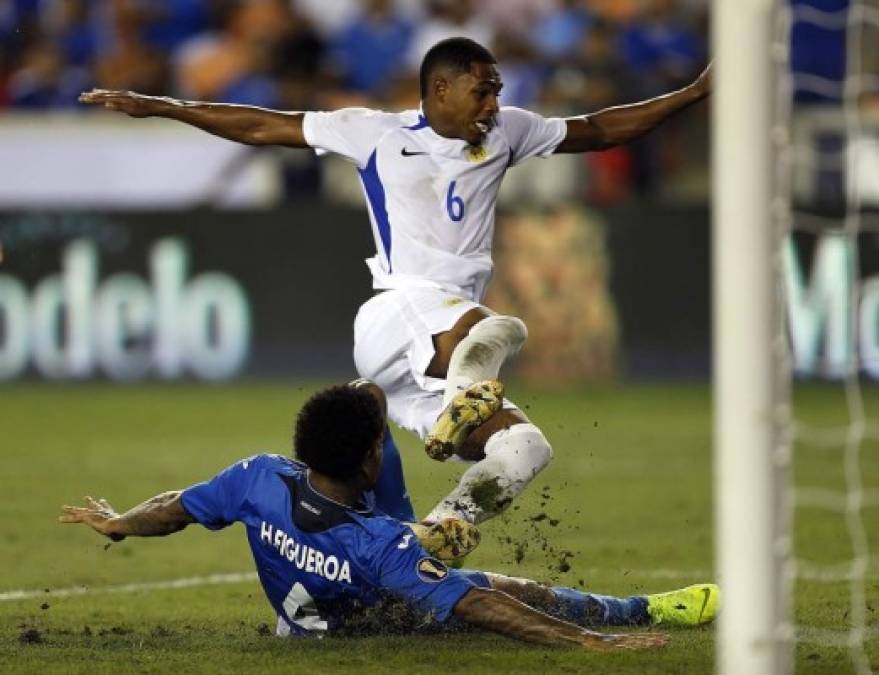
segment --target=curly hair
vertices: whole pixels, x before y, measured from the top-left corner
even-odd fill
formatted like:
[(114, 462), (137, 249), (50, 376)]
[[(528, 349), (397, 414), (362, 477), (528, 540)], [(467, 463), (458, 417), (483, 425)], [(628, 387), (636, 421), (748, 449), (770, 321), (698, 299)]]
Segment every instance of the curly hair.
[(296, 458), (318, 472), (340, 480), (348, 480), (354, 477), (368, 455), (383, 436), (385, 425), (384, 416), (379, 403), (365, 388), (357, 388), (346, 385), (338, 385), (317, 392), (304, 405), (297, 416), (294, 433), (294, 450)]

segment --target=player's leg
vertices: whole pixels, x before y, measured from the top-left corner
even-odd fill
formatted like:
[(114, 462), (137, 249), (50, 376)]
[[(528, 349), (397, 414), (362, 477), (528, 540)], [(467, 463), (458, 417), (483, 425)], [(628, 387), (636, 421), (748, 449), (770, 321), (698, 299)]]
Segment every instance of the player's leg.
[(463, 473), (458, 484), (424, 519), (429, 522), (454, 517), (478, 524), (503, 512), (552, 458), (552, 449), (542, 432), (518, 409), (503, 409), (475, 430), (465, 442), (458, 454), (464, 459), (478, 460)]
[(660, 594), (631, 596), (623, 598), (586, 592), (566, 587), (550, 587), (530, 580), (491, 573), (482, 573), (493, 588), (504, 592), (533, 607), (580, 625), (590, 627), (632, 625), (652, 625), (662, 623), (666, 625), (693, 626), (709, 623), (715, 618), (719, 605), (719, 588), (713, 584), (700, 584)]
[(449, 331), (432, 336), (436, 352), (427, 368), (426, 374), (446, 381), (443, 402), (447, 406), (456, 394), (478, 381), (497, 378), (500, 368), (507, 359), (520, 351), (527, 337), (527, 329), (523, 321), (515, 317), (495, 314), (481, 306), (466, 312)]
[[(355, 362), (360, 374), (375, 381), (387, 394), (390, 417), (401, 427), (415, 431), (424, 439), (443, 410), (441, 394), (449, 390), (446, 376), (463, 385), (470, 380), (495, 378), (504, 360), (520, 349), (525, 336), (524, 325), (513, 317), (499, 317), (481, 306), (436, 289), (387, 290), (362, 305), (355, 322)], [(464, 460), (481, 462), (467, 472), (458, 490), (428, 516), (430, 523), (453, 516), (477, 522), (500, 513), (550, 459), (551, 449), (543, 434), (507, 401), (504, 409), (491, 417), (455, 449)]]
[(479, 414), (468, 419), (461, 413), (474, 403), (473, 396), (487, 398), (491, 393), (472, 392), (486, 387), (475, 383), (496, 378), (505, 360), (520, 350), (527, 336), (524, 324), (517, 318), (492, 314), (482, 307), (465, 313), (451, 330), (434, 336), (435, 354), (427, 370), (429, 376), (446, 378), (444, 397), (445, 409), (426, 440), (426, 451), (435, 458), (444, 459), (454, 453), (462, 458), (476, 463), (465, 472), (459, 484), (427, 517), (428, 521), (449, 517), (458, 517), (477, 523), (501, 513), (551, 459), (552, 449), (542, 432), (519, 410), (507, 402), (496, 414), (483, 421)]
[(502, 591), (533, 607), (582, 626), (594, 627), (600, 626), (647, 625), (651, 623), (647, 608), (647, 600), (645, 596), (634, 596), (623, 598), (584, 592), (565, 587), (550, 587), (531, 580), (490, 573), (485, 573), (493, 588)]
[(531, 580), (492, 573), (469, 570), (459, 570), (479, 586), (492, 588), (503, 592), (538, 610), (585, 627), (633, 625), (648, 625), (652, 623), (649, 613), (647, 596), (633, 596), (624, 598), (588, 593), (565, 587), (551, 587)]

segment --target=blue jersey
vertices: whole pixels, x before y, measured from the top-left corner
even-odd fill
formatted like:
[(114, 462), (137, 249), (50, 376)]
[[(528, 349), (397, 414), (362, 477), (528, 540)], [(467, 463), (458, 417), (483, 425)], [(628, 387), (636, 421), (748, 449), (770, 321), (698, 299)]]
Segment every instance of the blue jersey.
[(306, 465), (278, 455), (264, 454), (245, 459), (225, 469), (211, 480), (191, 486), (182, 493), (182, 504), (195, 520), (210, 529), (221, 529), (235, 522), (243, 522), (263, 589), (280, 619), (278, 631), (299, 634), (325, 631), (352, 606), (374, 605), (390, 592), (430, 612), (439, 621), (447, 620), (459, 599), (476, 584), (467, 576), (449, 568), (428, 554), (407, 526), (375, 510), (367, 494), (356, 508), (347, 507), (317, 492), (310, 484)]

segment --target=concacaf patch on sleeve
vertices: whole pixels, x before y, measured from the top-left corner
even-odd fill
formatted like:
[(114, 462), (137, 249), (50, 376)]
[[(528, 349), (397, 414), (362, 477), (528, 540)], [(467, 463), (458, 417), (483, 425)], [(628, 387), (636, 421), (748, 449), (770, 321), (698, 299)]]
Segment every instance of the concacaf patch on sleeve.
[(416, 570), (419, 577), (423, 582), (436, 583), (443, 581), (448, 575), (448, 570), (445, 564), (435, 558), (430, 557), (420, 558), (416, 565)]

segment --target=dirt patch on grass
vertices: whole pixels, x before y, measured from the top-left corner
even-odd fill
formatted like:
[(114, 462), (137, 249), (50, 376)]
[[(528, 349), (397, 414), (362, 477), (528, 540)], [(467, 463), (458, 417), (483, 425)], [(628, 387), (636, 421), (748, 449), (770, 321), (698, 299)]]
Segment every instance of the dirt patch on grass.
[(109, 628), (103, 628), (98, 631), (98, 636), (105, 637), (109, 635), (118, 636), (122, 636), (129, 635), (133, 632), (132, 629), (127, 628), (119, 626), (113, 626)]
[(157, 625), (152, 629), (150, 633), (151, 637), (160, 639), (172, 637), (175, 633), (173, 631), (161, 625)]
[(35, 627), (22, 625), (20, 634), (19, 635), (19, 642), (24, 645), (35, 644), (39, 644), (44, 642), (44, 637), (42, 632)]
[(429, 612), (419, 609), (396, 597), (387, 596), (374, 606), (365, 606), (359, 603), (352, 603), (342, 611), (334, 613), (327, 617), (331, 636), (338, 637), (388, 636), (395, 635), (430, 635), (472, 632), (476, 629), (452, 617), (444, 623), (437, 621)]

